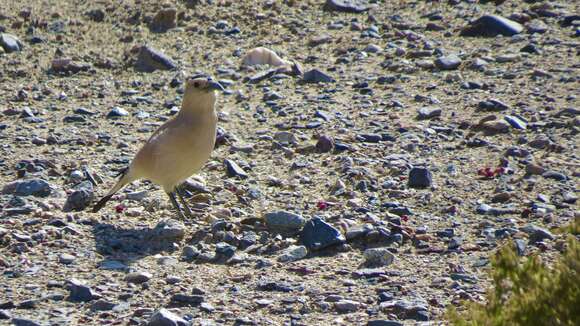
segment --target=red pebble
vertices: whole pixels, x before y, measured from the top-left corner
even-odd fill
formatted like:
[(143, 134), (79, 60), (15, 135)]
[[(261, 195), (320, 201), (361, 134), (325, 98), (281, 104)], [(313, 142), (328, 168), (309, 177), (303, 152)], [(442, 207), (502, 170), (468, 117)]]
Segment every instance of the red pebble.
[(318, 209), (320, 210), (324, 210), (328, 208), (328, 204), (324, 201), (319, 201), (317, 204)]
[(122, 204), (119, 204), (115, 206), (115, 210), (117, 213), (121, 213), (124, 212), (124, 211), (126, 207)]
[(407, 215), (401, 215), (401, 220), (405, 222), (408, 222), (409, 218)]

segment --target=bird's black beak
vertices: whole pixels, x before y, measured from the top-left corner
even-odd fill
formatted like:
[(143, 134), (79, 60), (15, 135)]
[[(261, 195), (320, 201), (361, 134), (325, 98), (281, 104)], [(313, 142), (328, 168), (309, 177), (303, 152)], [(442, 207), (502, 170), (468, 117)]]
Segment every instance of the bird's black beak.
[(225, 90), (223, 86), (218, 82), (214, 81), (208, 81), (207, 87), (209, 88), (207, 89), (214, 90), (223, 91)]

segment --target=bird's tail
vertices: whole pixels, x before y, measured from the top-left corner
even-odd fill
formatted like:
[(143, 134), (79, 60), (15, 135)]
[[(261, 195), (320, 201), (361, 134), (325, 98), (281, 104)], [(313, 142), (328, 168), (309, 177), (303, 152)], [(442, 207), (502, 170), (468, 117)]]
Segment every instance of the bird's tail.
[(119, 180), (117, 182), (106, 195), (97, 202), (93, 208), (93, 213), (97, 212), (106, 205), (107, 202), (111, 199), (113, 195), (129, 183), (133, 181), (132, 174), (129, 168), (127, 168), (121, 171)]

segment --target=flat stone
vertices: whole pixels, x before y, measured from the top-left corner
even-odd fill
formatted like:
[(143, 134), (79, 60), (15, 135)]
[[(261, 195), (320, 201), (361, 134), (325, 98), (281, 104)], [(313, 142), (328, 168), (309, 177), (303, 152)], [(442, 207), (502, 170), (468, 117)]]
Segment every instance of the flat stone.
[(4, 186), (2, 192), (5, 194), (12, 194), (18, 196), (28, 196), (45, 197), (51, 194), (52, 190), (53, 190), (51, 186), (47, 181), (40, 179), (32, 179), (28, 180), (20, 180), (9, 183)]
[(308, 83), (328, 83), (335, 82), (334, 78), (333, 78), (329, 75), (317, 69), (312, 69), (304, 74), (303, 76), (303, 80)]
[(432, 177), (431, 173), (428, 168), (419, 167), (415, 167), (410, 170), (408, 178), (408, 186), (412, 188), (429, 188), (432, 184)]
[(149, 281), (153, 276), (151, 273), (145, 272), (134, 272), (126, 275), (124, 279), (126, 282), (131, 283), (139, 284), (144, 283)]
[(337, 312), (342, 313), (348, 313), (357, 311), (361, 307), (361, 303), (356, 301), (350, 300), (341, 300), (335, 303), (335, 308)]
[(189, 306), (197, 306), (203, 302), (204, 301), (204, 297), (200, 295), (194, 295), (178, 294), (174, 294), (171, 298), (171, 302), (178, 305)]
[(171, 70), (176, 69), (176, 66), (172, 59), (163, 53), (155, 49), (148, 46), (142, 46), (139, 52), (137, 60), (135, 64), (135, 70), (141, 72), (152, 72), (156, 70)]
[(11, 323), (12, 321), (12, 325), (17, 326), (42, 326), (42, 324), (38, 323), (38, 322), (23, 318), (12, 318)]
[(365, 0), (327, 0), (323, 8), (327, 11), (334, 11), (350, 13), (362, 13), (369, 10), (372, 7), (369, 5), (369, 1)]
[(521, 24), (497, 15), (484, 15), (471, 23), (461, 31), (460, 35), (465, 36), (476, 36), (493, 37), (498, 35), (511, 36), (521, 33), (523, 31), (523, 27)]
[(390, 252), (388, 248), (370, 248), (365, 250), (363, 254), (365, 261), (365, 265), (368, 267), (384, 267), (392, 264), (395, 258), (394, 254)]
[(527, 124), (521, 119), (515, 116), (508, 115), (503, 118), (514, 128), (517, 129), (524, 130), (527, 128)]
[(74, 187), (74, 191), (68, 195), (67, 199), (63, 208), (64, 212), (73, 211), (79, 211), (83, 210), (91, 204), (95, 197), (94, 193), (93, 184), (88, 180), (80, 183)]
[(166, 309), (162, 308), (155, 312), (151, 317), (146, 326), (188, 326), (189, 324), (187, 321)]
[(278, 261), (283, 262), (290, 262), (298, 260), (303, 258), (307, 256), (308, 252), (306, 247), (304, 246), (293, 246), (286, 248), (278, 258)]
[(68, 300), (75, 302), (85, 302), (90, 301), (97, 298), (95, 294), (92, 289), (78, 280), (73, 278), (69, 280), (67, 286), (69, 290), (69, 295)]
[(129, 115), (128, 111), (123, 108), (116, 106), (112, 108), (107, 115), (107, 118), (117, 118), (124, 117)]
[(23, 46), (22, 42), (14, 35), (5, 33), (0, 33), (0, 45), (4, 50), (6, 53), (17, 52), (22, 50), (22, 46)]
[(75, 261), (76, 257), (72, 255), (64, 253), (59, 256), (59, 262), (66, 265), (71, 264)]
[(442, 112), (442, 109), (437, 107), (423, 107), (418, 110), (418, 118), (421, 119), (429, 119), (441, 116)]
[(302, 228), (306, 222), (306, 221), (301, 215), (285, 211), (278, 211), (274, 212), (266, 213), (264, 217), (266, 225), (271, 232), (279, 233), (284, 234), (295, 234), (299, 232)]
[(405, 325), (401, 323), (396, 321), (386, 320), (371, 320), (367, 322), (367, 326), (403, 326)]
[(176, 27), (177, 13), (177, 8), (163, 8), (157, 12), (150, 24), (149, 27), (151, 31), (160, 33)]
[(226, 167), (226, 172), (229, 178), (230, 177), (238, 177), (244, 179), (248, 177), (247, 173), (236, 163), (234, 161), (229, 159), (224, 159), (224, 163)]
[(462, 61), (457, 55), (452, 54), (450, 55), (444, 56), (437, 58), (434, 62), (436, 67), (442, 70), (452, 70), (456, 69), (461, 65)]
[(306, 223), (300, 234), (300, 238), (303, 244), (308, 248), (312, 250), (320, 250), (334, 245), (343, 244), (346, 240), (339, 230), (330, 225), (319, 217), (314, 217)]

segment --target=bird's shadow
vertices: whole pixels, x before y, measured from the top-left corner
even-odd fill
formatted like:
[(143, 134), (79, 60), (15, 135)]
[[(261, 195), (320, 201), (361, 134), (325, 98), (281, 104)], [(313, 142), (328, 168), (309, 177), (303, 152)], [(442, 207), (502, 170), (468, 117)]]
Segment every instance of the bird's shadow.
[(121, 262), (127, 266), (143, 258), (163, 252), (175, 251), (173, 243), (179, 240), (183, 236), (170, 227), (165, 227), (158, 225), (154, 228), (132, 228), (126, 229), (113, 224), (103, 223), (93, 224), (92, 231), (95, 242), (95, 248), (98, 253), (103, 256), (103, 261), (97, 263), (100, 265), (110, 266), (113, 270), (116, 262)]

